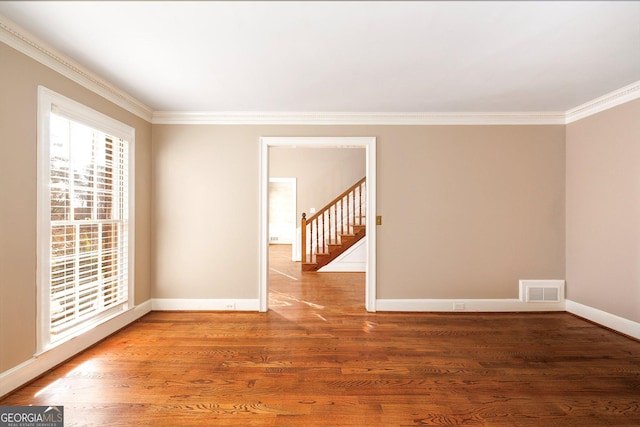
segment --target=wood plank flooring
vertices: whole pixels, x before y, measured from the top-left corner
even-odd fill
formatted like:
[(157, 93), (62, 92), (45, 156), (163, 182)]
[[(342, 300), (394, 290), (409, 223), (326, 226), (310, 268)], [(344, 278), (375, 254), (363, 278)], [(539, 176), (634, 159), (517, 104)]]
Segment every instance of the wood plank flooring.
[(66, 426), (104, 425), (115, 426), (253, 426), (404, 426), (427, 425), (536, 426), (640, 426), (640, 343), (565, 313), (499, 314), (367, 313), (364, 309), (364, 275), (359, 273), (300, 273), (298, 264), (291, 263), (289, 246), (271, 247), (270, 312), (154, 312), (0, 401), (0, 405), (64, 405)]

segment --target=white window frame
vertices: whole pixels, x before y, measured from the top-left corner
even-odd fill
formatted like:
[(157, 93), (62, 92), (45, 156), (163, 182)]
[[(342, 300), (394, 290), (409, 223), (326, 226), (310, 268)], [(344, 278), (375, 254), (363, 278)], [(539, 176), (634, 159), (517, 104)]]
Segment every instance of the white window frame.
[[(135, 129), (88, 107), (42, 86), (38, 86), (38, 115), (37, 138), (38, 167), (37, 194), (37, 243), (38, 247), (37, 270), (37, 340), (36, 356), (88, 331), (96, 326), (125, 313), (134, 308), (135, 242)], [(50, 158), (50, 117), (52, 110), (61, 115), (117, 138), (123, 139), (129, 143), (129, 175), (128, 192), (129, 198), (128, 239), (128, 299), (116, 309), (88, 319), (72, 329), (61, 338), (52, 343), (50, 331), (50, 305), (51, 267), (50, 262), (51, 240)]]

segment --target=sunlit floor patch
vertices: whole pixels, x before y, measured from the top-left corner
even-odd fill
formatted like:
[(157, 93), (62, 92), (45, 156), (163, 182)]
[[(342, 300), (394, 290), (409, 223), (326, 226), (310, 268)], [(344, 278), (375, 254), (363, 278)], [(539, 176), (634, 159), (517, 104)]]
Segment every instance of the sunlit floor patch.
[(293, 296), (289, 295), (276, 291), (271, 290), (271, 292), (278, 295), (278, 297), (279, 297), (304, 304), (310, 306), (310, 307), (322, 310), (326, 308), (325, 307), (314, 303), (302, 300), (299, 299)]
[(327, 319), (325, 317), (318, 313), (313, 313), (313, 315), (317, 317), (326, 322), (327, 322)]
[(299, 281), (298, 280), (297, 278), (287, 274), (283, 272), (273, 268), (270, 268), (270, 270), (276, 273), (291, 279), (295, 281)]
[(61, 385), (62, 379), (58, 379), (46, 386), (37, 392), (35, 393), (34, 397), (38, 397), (45, 394), (50, 393), (54, 393), (59, 386)]

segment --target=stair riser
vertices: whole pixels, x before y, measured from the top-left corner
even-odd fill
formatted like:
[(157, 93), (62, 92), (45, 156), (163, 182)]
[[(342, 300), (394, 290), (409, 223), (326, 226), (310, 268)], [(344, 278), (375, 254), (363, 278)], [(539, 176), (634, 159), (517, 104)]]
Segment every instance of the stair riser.
[[(360, 240), (366, 235), (366, 228), (362, 226), (355, 235), (341, 235), (342, 244), (339, 245), (335, 244), (328, 245), (328, 253), (315, 253), (315, 263), (307, 263), (302, 265), (302, 271), (316, 271), (332, 261)], [(312, 259), (310, 255), (307, 259)]]

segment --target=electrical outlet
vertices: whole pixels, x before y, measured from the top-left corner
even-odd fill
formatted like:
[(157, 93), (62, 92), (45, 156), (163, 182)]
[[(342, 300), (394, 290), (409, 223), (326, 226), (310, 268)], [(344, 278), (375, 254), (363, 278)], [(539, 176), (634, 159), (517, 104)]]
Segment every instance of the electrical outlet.
[(461, 311), (465, 310), (465, 303), (461, 302), (454, 302), (454, 307), (452, 308), (456, 311)]
[(235, 303), (226, 303), (225, 305), (225, 309), (228, 310), (235, 310), (236, 308)]
[(376, 225), (382, 225), (382, 216), (376, 216)]

